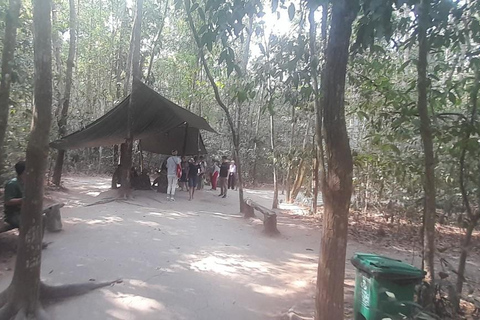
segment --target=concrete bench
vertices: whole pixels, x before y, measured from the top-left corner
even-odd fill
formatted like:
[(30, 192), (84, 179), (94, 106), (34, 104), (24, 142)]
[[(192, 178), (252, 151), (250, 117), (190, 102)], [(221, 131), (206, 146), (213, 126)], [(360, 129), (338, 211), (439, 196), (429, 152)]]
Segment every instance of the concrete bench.
[(256, 217), (255, 210), (263, 214), (263, 218), (264, 232), (269, 235), (274, 235), (279, 233), (277, 226), (277, 217), (276, 213), (256, 203), (250, 199), (244, 199), (244, 205), (243, 209), (246, 218), (252, 217)]

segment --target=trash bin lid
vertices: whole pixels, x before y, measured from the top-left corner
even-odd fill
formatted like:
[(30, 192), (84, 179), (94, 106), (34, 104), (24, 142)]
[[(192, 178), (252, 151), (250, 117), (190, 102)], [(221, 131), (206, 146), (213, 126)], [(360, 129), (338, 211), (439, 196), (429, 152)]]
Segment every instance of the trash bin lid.
[(423, 279), (425, 272), (411, 265), (398, 260), (383, 256), (374, 254), (356, 253), (351, 259), (351, 263), (358, 269), (374, 277), (394, 280)]

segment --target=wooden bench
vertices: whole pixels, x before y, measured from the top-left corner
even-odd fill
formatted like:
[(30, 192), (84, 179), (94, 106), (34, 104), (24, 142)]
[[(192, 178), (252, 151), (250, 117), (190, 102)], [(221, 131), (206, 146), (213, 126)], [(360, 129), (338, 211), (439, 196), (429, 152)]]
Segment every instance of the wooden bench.
[[(47, 231), (52, 232), (57, 232), (61, 230), (63, 226), (61, 220), (60, 208), (64, 207), (64, 203), (57, 203), (48, 206), (44, 208), (43, 212), (44, 220), (44, 227)], [(11, 230), (16, 228), (3, 221), (1, 218), (0, 221), (0, 234)]]
[(245, 218), (256, 217), (255, 210), (256, 210), (263, 214), (263, 218), (264, 232), (269, 235), (274, 235), (279, 234), (277, 227), (277, 217), (276, 213), (256, 203), (250, 199), (245, 199), (243, 209), (245, 216)]

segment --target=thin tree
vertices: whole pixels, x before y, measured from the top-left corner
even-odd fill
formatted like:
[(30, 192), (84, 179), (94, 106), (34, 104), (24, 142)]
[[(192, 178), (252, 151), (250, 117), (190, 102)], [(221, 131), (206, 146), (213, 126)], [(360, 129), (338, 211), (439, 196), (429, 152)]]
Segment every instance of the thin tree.
[(240, 138), (236, 129), (233, 118), (228, 108), (222, 100), (220, 94), (217, 84), (209, 69), (207, 61), (205, 57), (204, 48), (201, 42), (192, 17), (191, 12), (190, 2), (186, 0), (184, 2), (188, 22), (196, 44), (199, 50), (199, 56), (208, 79), (214, 91), (215, 98), (219, 106), (224, 112), (231, 131), (234, 148), (234, 157), (237, 168), (239, 197), (240, 203), (240, 209), (243, 213), (244, 196), (243, 195), (243, 185), (242, 168), (240, 158)]
[(348, 229), (348, 217), (352, 187), (353, 162), (346, 128), (344, 102), (346, 70), (348, 61), (350, 40), (352, 29), (352, 24), (357, 15), (359, 8), (358, 1), (337, 0), (332, 3), (332, 13), (330, 34), (326, 51), (326, 58), (322, 88), (321, 103), (324, 113), (324, 123), (327, 166), (322, 185), (324, 208), (323, 233), (322, 232), (320, 257), (318, 266), (316, 296), (316, 320), (340, 320), (344, 318), (344, 289), (345, 263)]
[(424, 184), (425, 200), (423, 240), (424, 246), (423, 262), (426, 273), (425, 281), (433, 285), (434, 277), (435, 229), (435, 216), (436, 212), (435, 197), (435, 176), (434, 169), (435, 163), (433, 147), (433, 141), (430, 118), (428, 111), (427, 88), (428, 90), (427, 68), (428, 64), (427, 59), (429, 48), (427, 34), (427, 30), (429, 27), (429, 14), (430, 0), (421, 0), (417, 8), (418, 16), (418, 27), (417, 31), (419, 46), (419, 54), (417, 66), (418, 77), (417, 82), (418, 98), (417, 105), (420, 121), (420, 130), (421, 138), (423, 143), (425, 174)]
[[(76, 17), (75, 0), (69, 0), (69, 8), (70, 12), (69, 19), (69, 31), (70, 35), (66, 74), (65, 89), (60, 115), (57, 121), (58, 127), (58, 132), (60, 139), (67, 134), (67, 129), (66, 131), (71, 92), (73, 77), (73, 72), (76, 49)], [(66, 150), (58, 150), (52, 179), (52, 183), (57, 186), (60, 186), (65, 154)]]
[(131, 184), (130, 177), (130, 169), (132, 165), (133, 132), (132, 130), (133, 122), (132, 106), (136, 103), (137, 95), (135, 88), (141, 77), (140, 55), (141, 35), (141, 25), (143, 13), (143, 0), (137, 0), (136, 5), (136, 13), (132, 35), (132, 62), (131, 60), (133, 78), (129, 102), (127, 122), (127, 136), (123, 148), (121, 148), (122, 172), (120, 194), (122, 197), (127, 198), (130, 196), (130, 188)]
[(21, 0), (10, 0), (5, 22), (5, 33), (3, 41), (3, 46), (1, 70), (0, 91), (0, 174), (3, 170), (4, 157), (4, 148), (5, 138), (8, 122), (10, 99), (10, 88), (12, 80), (12, 67), (14, 60), (14, 56), (16, 41), (17, 29), (21, 4)]
[(40, 280), (42, 238), (43, 234), (42, 212), (45, 174), (49, 147), (48, 143), (51, 120), (52, 98), (52, 57), (51, 34), (51, 0), (34, 0), (33, 16), (34, 22), (34, 62), (35, 66), (34, 87), (34, 106), (32, 127), (26, 153), (26, 169), (25, 196), (22, 204), (21, 217), (21, 224), (16, 262), (13, 278), (8, 288), (0, 294), (0, 319), (48, 319), (42, 307), (42, 303), (46, 303), (51, 300), (85, 293), (93, 289), (111, 284), (112, 282), (95, 284), (91, 283), (51, 287), (43, 284)]

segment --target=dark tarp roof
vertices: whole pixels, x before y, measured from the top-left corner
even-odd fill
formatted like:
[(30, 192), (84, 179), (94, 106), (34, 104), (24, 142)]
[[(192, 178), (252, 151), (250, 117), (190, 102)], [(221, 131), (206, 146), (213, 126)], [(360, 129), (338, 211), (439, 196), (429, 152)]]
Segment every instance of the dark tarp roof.
[[(162, 96), (146, 85), (139, 81), (133, 81), (137, 84), (132, 89), (135, 95), (135, 100), (132, 109), (133, 120), (132, 121), (132, 130), (134, 139), (151, 139), (150, 136), (156, 135), (167, 132), (177, 127), (188, 125), (189, 128), (195, 128), (215, 132), (209, 125), (206, 120), (181, 107)], [(127, 136), (127, 121), (129, 101), (130, 96), (128, 96), (114, 108), (98, 119), (87, 126), (83, 129), (50, 143), (50, 146), (57, 149), (76, 149), (80, 148), (106, 146), (123, 143)], [(182, 154), (182, 148), (177, 145), (176, 148)], [(171, 149), (166, 153), (170, 154)], [(149, 142), (148, 146), (153, 146)]]
[(143, 151), (146, 151), (161, 154), (170, 154), (172, 150), (176, 149), (180, 155), (186, 155), (188, 156), (202, 154), (208, 154), (199, 131), (199, 129), (184, 126), (180, 126), (165, 132), (157, 134), (141, 139), (140, 143)]

